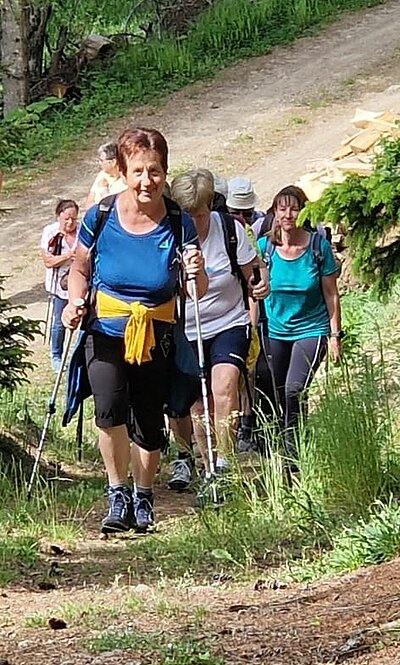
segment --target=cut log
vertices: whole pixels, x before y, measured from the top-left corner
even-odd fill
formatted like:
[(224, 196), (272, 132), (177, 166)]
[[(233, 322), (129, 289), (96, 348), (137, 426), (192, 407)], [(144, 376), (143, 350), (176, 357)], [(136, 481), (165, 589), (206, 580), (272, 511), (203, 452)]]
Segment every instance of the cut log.
[(350, 141), (349, 145), (354, 153), (360, 153), (368, 151), (374, 144), (380, 140), (381, 136), (381, 132), (377, 129), (371, 128), (363, 130), (355, 137)]
[(104, 51), (105, 49), (109, 49), (112, 44), (112, 40), (108, 38), (101, 35), (95, 34), (90, 34), (84, 41), (81, 47), (81, 51), (86, 57), (88, 61), (94, 60), (98, 55), (100, 51)]
[(352, 154), (352, 149), (350, 145), (344, 145), (335, 151), (335, 152), (332, 157), (333, 160), (336, 160), (344, 158)]
[(362, 129), (366, 129), (371, 121), (380, 118), (384, 115), (384, 112), (380, 112), (368, 111), (363, 109), (357, 108), (355, 112), (354, 116), (351, 122), (356, 127)]
[(342, 147), (343, 146), (347, 146), (348, 145), (358, 137), (361, 133), (359, 130), (358, 132), (357, 132), (350, 136), (345, 137), (341, 142)]
[(336, 163), (337, 168), (346, 173), (350, 173), (355, 174), (362, 176), (366, 176), (372, 174), (372, 163), (367, 164), (363, 163), (357, 159), (350, 160), (344, 160)]

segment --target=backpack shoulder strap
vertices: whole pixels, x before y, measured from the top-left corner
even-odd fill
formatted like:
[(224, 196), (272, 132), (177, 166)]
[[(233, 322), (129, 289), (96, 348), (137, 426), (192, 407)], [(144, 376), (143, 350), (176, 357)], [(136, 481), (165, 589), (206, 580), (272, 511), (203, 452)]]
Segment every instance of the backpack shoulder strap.
[(311, 231), (311, 248), (313, 256), (314, 261), (318, 269), (319, 274), (321, 271), (323, 259), (321, 248), (322, 235), (317, 231)]
[(185, 289), (183, 288), (184, 280), (182, 265), (182, 258), (184, 235), (184, 230), (182, 220), (182, 212), (178, 204), (167, 196), (163, 197), (176, 247), (177, 251), (178, 275), (177, 280), (176, 291), (179, 297), (180, 306), (176, 308), (176, 316), (179, 326), (184, 330), (185, 322), (185, 310), (186, 298)]
[(104, 226), (108, 216), (111, 209), (114, 204), (116, 198), (116, 194), (108, 196), (104, 198), (99, 202), (98, 207), (96, 214), (96, 220), (95, 225), (93, 231), (93, 242), (92, 249), (96, 246), (97, 241)]
[(264, 236), (258, 241), (260, 244), (260, 240), (264, 240), (263, 246), (260, 247), (263, 261), (269, 269), (271, 260), (276, 248), (275, 244), (271, 240), (270, 236)]
[(229, 213), (219, 213), (222, 223), (225, 247), (230, 261), (232, 275), (239, 277), (240, 271), (237, 259), (237, 248), (238, 242), (236, 232), (235, 220)]
[(237, 251), (238, 243), (235, 220), (230, 214), (223, 213), (219, 213), (222, 223), (225, 247), (228, 255), (231, 267), (231, 274), (238, 278), (242, 289), (245, 308), (249, 309), (248, 287), (237, 260)]
[(174, 238), (175, 243), (178, 250), (179, 255), (182, 254), (183, 248), (183, 234), (182, 213), (180, 208), (176, 202), (165, 196), (164, 197), (164, 201), (171, 227)]

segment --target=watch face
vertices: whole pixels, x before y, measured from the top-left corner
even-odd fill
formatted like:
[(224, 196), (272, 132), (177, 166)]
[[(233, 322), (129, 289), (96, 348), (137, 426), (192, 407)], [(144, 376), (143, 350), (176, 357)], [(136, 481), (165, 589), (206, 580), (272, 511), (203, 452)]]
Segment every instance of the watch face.
[(337, 338), (341, 340), (342, 340), (345, 335), (344, 331), (339, 331), (339, 332), (331, 334), (331, 337)]

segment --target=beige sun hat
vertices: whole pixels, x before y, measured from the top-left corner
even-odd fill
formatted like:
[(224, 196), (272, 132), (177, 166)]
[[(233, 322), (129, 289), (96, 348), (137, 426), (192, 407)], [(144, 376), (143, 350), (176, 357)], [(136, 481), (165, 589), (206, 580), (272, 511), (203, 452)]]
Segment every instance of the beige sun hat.
[(221, 194), (226, 198), (228, 194), (228, 183), (226, 179), (224, 177), (217, 173), (213, 173), (214, 185), (214, 191)]
[(229, 208), (244, 210), (254, 208), (258, 202), (258, 198), (254, 190), (251, 180), (243, 176), (237, 176), (228, 181), (228, 195), (226, 203)]

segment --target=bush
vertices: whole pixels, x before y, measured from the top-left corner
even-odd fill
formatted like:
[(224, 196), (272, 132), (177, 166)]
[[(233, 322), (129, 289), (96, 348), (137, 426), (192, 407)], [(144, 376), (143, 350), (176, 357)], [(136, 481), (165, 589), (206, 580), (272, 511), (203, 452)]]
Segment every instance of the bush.
[(27, 319), (17, 315), (11, 315), (10, 311), (17, 309), (24, 309), (24, 306), (13, 306), (9, 300), (3, 297), (4, 288), (3, 285), (5, 278), (0, 276), (0, 388), (5, 388), (10, 390), (14, 389), (17, 385), (27, 381), (26, 375), (35, 365), (27, 359), (32, 355), (32, 351), (28, 348), (29, 342), (33, 342), (35, 334), (40, 334), (40, 322)]

